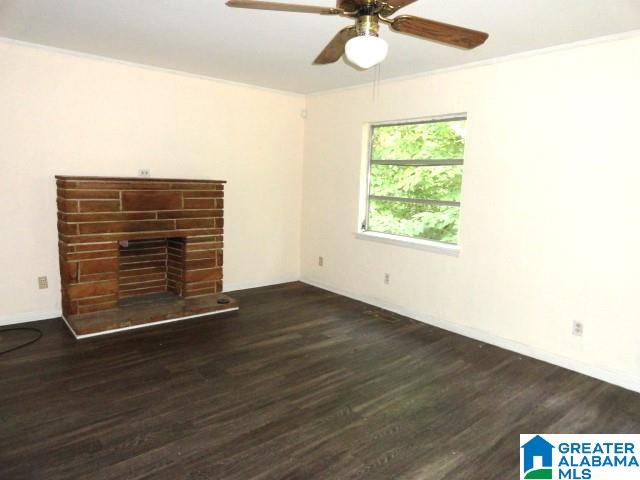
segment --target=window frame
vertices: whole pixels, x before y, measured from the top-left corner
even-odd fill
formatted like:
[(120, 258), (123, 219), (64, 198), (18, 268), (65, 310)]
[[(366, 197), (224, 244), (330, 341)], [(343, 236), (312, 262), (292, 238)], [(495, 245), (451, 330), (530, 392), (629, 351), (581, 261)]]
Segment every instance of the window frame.
[[(361, 223), (356, 238), (377, 240), (383, 243), (400, 244), (416, 248), (437, 251), (457, 255), (460, 248), (460, 237), (456, 243), (452, 243), (420, 237), (382, 232), (369, 229), (370, 202), (372, 198), (381, 200), (394, 201), (401, 201), (421, 205), (429, 205), (452, 206), (462, 209), (462, 198), (459, 202), (434, 200), (412, 199), (371, 195), (371, 186), (372, 165), (419, 166), (427, 166), (427, 167), (464, 165), (466, 156), (468, 135), (465, 139), (465, 148), (463, 158), (459, 159), (424, 160), (373, 160), (373, 139), (374, 129), (380, 127), (388, 127), (408, 125), (417, 125), (455, 121), (463, 121), (468, 122), (467, 112), (434, 116), (406, 120), (370, 123), (366, 129), (367, 138), (366, 161), (364, 212), (364, 218)], [(461, 229), (460, 224), (458, 228), (458, 235)]]

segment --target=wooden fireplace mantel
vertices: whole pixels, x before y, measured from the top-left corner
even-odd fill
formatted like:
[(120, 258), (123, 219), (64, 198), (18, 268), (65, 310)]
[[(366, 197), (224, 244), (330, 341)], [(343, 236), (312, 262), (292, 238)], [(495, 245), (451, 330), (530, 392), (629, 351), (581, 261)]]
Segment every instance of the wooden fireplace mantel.
[[(106, 177), (56, 176), (57, 192), (59, 249), (63, 315), (76, 337), (92, 335), (159, 322), (237, 308), (237, 302), (222, 296), (224, 181), (211, 180)], [(152, 295), (165, 294), (161, 301), (154, 302)], [(140, 302), (126, 300), (147, 295)]]

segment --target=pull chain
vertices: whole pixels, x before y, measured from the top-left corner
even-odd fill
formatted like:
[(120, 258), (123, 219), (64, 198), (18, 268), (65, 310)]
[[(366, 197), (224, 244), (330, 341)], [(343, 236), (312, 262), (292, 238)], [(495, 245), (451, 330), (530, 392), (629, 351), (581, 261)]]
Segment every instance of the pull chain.
[(373, 86), (372, 99), (373, 103), (375, 103), (379, 95), (379, 91), (381, 70), (381, 65), (379, 64), (375, 67), (374, 72), (374, 77)]

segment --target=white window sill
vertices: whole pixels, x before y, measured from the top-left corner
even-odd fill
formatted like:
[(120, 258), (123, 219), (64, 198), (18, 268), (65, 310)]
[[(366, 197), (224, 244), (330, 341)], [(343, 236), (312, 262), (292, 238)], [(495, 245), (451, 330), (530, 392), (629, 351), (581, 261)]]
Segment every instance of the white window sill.
[(375, 232), (365, 231), (367, 232), (359, 232), (355, 233), (355, 237), (359, 239), (372, 241), (417, 249), (424, 250), (451, 256), (458, 256), (460, 252), (460, 246), (435, 241), (405, 237)]

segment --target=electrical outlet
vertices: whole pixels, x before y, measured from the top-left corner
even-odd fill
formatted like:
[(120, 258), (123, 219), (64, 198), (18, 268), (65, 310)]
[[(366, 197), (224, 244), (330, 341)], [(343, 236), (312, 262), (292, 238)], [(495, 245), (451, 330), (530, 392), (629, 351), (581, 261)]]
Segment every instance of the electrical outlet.
[(573, 322), (572, 334), (575, 336), (583, 336), (583, 334), (584, 328), (582, 323), (577, 321)]
[(390, 283), (390, 275), (389, 273), (385, 273), (384, 276), (384, 283), (387, 285), (391, 284)]
[(318, 266), (323, 267), (324, 263), (324, 259), (323, 256), (319, 256), (318, 259)]
[(138, 176), (141, 177), (150, 177), (150, 169), (144, 168), (146, 169), (139, 169), (138, 172)]
[(43, 277), (38, 277), (38, 283), (39, 289), (47, 289), (48, 287), (48, 280), (46, 276), (41, 276)]

